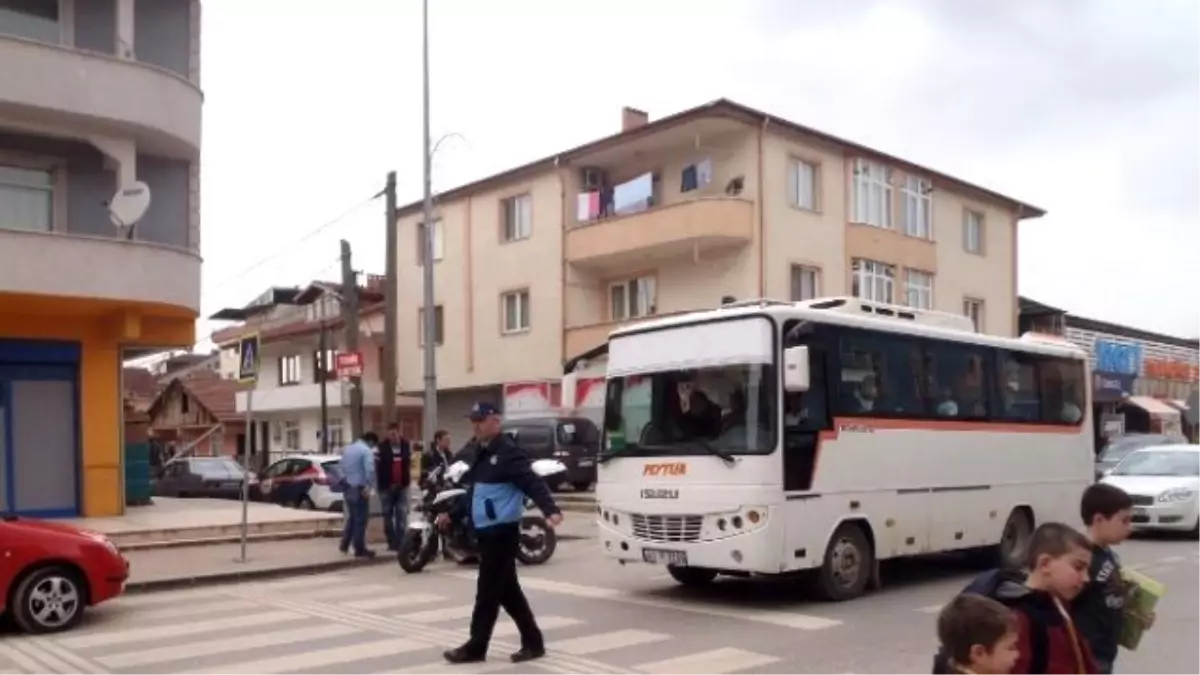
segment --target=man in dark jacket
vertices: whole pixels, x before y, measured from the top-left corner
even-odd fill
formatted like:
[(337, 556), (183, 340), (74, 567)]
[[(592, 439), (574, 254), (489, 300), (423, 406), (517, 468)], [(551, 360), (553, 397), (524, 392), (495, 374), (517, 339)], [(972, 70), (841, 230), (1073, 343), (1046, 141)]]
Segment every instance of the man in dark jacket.
[(524, 514), (524, 500), (527, 495), (546, 516), (551, 527), (561, 523), (562, 517), (545, 482), (533, 471), (531, 461), (511, 437), (500, 432), (500, 414), (492, 404), (480, 402), (472, 408), (470, 419), (477, 425), (470, 472), (467, 477), (471, 484), (471, 516), (479, 547), (480, 563), (476, 597), (468, 642), (443, 654), (450, 663), (480, 662), (485, 659), (496, 620), (501, 606), (511, 616), (520, 633), (521, 649), (511, 655), (512, 662), (518, 663), (542, 657), (545, 653), (544, 639), (517, 578), (516, 557), (520, 539), (519, 521)]
[(378, 446), (376, 471), (378, 488), (382, 509), (385, 535), (389, 551), (397, 551), (407, 526), (407, 515), (409, 503), (409, 491), (411, 467), (411, 453), (409, 443), (400, 435), (399, 426), (394, 423), (389, 426), (385, 439)]

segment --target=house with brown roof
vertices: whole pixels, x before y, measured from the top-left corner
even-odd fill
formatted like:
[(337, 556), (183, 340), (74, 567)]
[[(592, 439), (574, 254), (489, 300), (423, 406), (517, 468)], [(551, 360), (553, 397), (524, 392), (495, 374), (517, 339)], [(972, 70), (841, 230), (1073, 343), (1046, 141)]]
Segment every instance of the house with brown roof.
[(175, 378), (161, 391), (148, 410), (152, 437), (169, 448), (168, 457), (186, 454), (197, 456), (225, 456), (238, 457), (245, 442), (245, 420), (235, 410), (235, 397), (240, 385), (234, 381), (223, 379), (211, 371), (198, 371), (187, 376)]

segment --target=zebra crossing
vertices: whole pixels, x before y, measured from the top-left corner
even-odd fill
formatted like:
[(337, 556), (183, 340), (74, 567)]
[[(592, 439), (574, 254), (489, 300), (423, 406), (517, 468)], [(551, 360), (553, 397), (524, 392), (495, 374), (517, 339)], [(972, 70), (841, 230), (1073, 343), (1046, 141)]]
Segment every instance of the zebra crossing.
[(614, 617), (574, 598), (554, 604), (534, 597), (550, 652), (544, 659), (516, 666), (506, 656), (520, 646), (517, 629), (504, 614), (496, 627), (488, 663), (453, 666), (442, 661), (440, 652), (465, 640), (471, 612), (472, 587), (460, 583), (440, 584), (428, 591), (330, 574), (269, 582), (128, 597), (100, 608), (74, 632), (48, 637), (10, 636), (0, 641), (0, 673), (300, 673), (357, 672), (384, 673), (736, 673), (783, 667), (781, 657), (721, 643), (720, 634), (700, 630), (702, 619), (685, 615), (680, 621), (663, 621), (651, 626), (634, 622), (646, 610), (635, 606)]

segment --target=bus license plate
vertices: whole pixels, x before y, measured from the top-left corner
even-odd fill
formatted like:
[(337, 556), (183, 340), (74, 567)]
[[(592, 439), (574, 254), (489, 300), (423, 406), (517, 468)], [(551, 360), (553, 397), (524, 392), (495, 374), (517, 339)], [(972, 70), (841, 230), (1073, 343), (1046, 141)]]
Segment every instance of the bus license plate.
[(594, 460), (587, 459), (583, 459), (578, 461), (578, 467), (588, 467), (593, 466)]
[(1143, 517), (1147, 516), (1147, 512), (1145, 508), (1141, 508), (1135, 507), (1132, 511), (1132, 515), (1136, 517)]
[(648, 563), (655, 564), (663, 564), (677, 566), (687, 566), (687, 557), (686, 552), (654, 549), (643, 549), (643, 560)]

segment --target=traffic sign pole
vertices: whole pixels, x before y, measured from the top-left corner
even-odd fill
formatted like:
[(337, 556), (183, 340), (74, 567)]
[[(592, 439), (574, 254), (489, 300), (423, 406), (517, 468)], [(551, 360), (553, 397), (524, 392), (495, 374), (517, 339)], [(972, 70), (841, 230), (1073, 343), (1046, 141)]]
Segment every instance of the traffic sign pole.
[[(247, 563), (248, 518), (249, 488), (251, 475), (250, 470), (250, 446), (253, 434), (253, 386), (246, 390), (246, 412), (243, 448), (243, 477), (241, 493), (242, 509), (240, 529), (240, 557), (234, 562)], [(259, 366), (259, 336), (255, 334), (241, 339), (239, 343), (239, 382), (256, 385)]]

